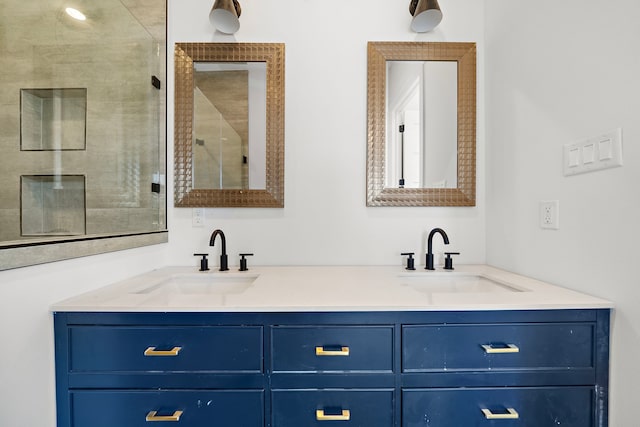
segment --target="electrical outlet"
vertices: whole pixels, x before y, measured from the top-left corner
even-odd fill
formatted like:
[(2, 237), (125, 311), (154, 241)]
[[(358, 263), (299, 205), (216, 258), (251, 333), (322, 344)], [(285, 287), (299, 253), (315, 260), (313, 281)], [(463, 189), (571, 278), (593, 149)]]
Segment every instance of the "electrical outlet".
[(195, 227), (203, 227), (204, 225), (204, 221), (205, 213), (204, 208), (193, 208), (192, 211), (192, 226)]
[(552, 201), (540, 201), (539, 206), (539, 211), (540, 227), (544, 229), (559, 229), (559, 200), (554, 200)]

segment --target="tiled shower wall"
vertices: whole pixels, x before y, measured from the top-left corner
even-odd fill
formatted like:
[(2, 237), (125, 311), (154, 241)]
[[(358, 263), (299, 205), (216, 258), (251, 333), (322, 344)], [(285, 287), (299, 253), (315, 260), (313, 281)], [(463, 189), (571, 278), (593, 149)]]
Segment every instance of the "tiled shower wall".
[[(103, 21), (93, 22), (91, 27), (76, 26), (63, 16), (49, 16), (28, 6), (1, 5), (3, 18), (0, 33), (0, 149), (0, 241), (20, 240), (20, 176), (25, 175), (80, 175), (86, 178), (86, 234), (152, 230), (158, 229), (160, 196), (151, 192), (152, 177), (164, 163), (160, 158), (158, 143), (161, 130), (159, 123), (161, 92), (151, 85), (151, 76), (159, 74), (165, 59), (158, 44), (122, 6), (113, 6), (109, 2), (102, 5)], [(44, 88), (86, 88), (87, 96), (86, 131), (86, 149), (70, 151), (21, 151), (20, 89), (40, 89)], [(111, 25), (116, 21), (122, 22), (117, 28)]]

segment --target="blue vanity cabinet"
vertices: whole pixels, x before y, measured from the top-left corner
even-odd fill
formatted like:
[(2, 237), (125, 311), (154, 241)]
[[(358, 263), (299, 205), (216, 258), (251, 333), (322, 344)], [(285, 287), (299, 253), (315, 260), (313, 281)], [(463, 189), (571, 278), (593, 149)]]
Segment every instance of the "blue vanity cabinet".
[(301, 427), (343, 425), (353, 427), (389, 427), (394, 425), (394, 389), (321, 389), (317, 390), (301, 389), (291, 389), (289, 390), (274, 390), (272, 396), (272, 425), (280, 427)]
[(117, 372), (181, 372), (262, 373), (263, 367), (263, 331), (261, 326), (177, 326), (81, 325), (69, 326), (70, 372), (100, 373)]
[(586, 309), (574, 310), (403, 312), (316, 312), (136, 313), (54, 312), (58, 427), (140, 427), (162, 422), (177, 426), (266, 427), (342, 426), (347, 427), (458, 427), (462, 426), (551, 427), (608, 427), (609, 309)]
[(514, 388), (434, 389), (408, 389), (403, 391), (403, 427), (444, 426), (465, 426), (552, 427), (593, 427), (597, 425), (593, 406), (595, 402), (593, 387), (543, 387), (527, 388)]
[(393, 372), (393, 326), (387, 326), (275, 326), (271, 329), (272, 333), (272, 372), (279, 372)]
[(459, 324), (403, 326), (403, 372), (471, 371), (502, 370), (537, 370), (543, 368), (549, 370), (572, 370), (589, 369), (593, 366), (594, 356), (594, 324), (576, 323), (556, 323), (550, 322), (541, 324), (523, 323), (480, 325)]
[(70, 393), (72, 412), (71, 425), (76, 426), (107, 427), (120, 427), (164, 424), (192, 427), (225, 425), (239, 427), (263, 427), (264, 400), (263, 391), (255, 390), (227, 390), (223, 391), (207, 390), (142, 390), (75, 390)]

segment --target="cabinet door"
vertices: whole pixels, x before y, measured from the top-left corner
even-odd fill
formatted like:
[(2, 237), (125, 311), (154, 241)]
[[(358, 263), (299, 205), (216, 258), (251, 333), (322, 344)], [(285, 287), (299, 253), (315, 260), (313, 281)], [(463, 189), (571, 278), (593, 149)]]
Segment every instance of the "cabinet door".
[(424, 372), (466, 370), (535, 369), (551, 369), (594, 368), (594, 326), (588, 323), (566, 324), (557, 324), (508, 324), (486, 325), (420, 325), (403, 327), (402, 361), (403, 365), (403, 372)]
[(73, 326), (69, 328), (70, 346), (70, 372), (196, 372), (200, 371), (213, 372), (260, 373), (263, 369), (262, 355), (263, 341), (262, 326), (226, 327), (179, 327), (165, 326), (161, 327), (89, 326)]
[(228, 427), (263, 427), (264, 409), (264, 392), (260, 390), (236, 391), (71, 391), (72, 427), (140, 427), (152, 425), (174, 425), (184, 427), (201, 427), (205, 426)]
[(273, 372), (315, 372), (372, 371), (393, 372), (393, 328), (389, 326), (338, 326), (332, 327), (306, 326), (304, 327), (273, 327), (272, 332), (272, 354)]
[(448, 427), (495, 427), (499, 426), (512, 427), (594, 427), (593, 388), (587, 387), (558, 387), (556, 388), (511, 388), (489, 389), (430, 389), (402, 390), (402, 427), (423, 427), (427, 426)]
[(323, 427), (339, 426), (348, 427), (393, 427), (393, 390), (274, 390), (272, 394), (272, 427), (310, 427), (314, 426)]

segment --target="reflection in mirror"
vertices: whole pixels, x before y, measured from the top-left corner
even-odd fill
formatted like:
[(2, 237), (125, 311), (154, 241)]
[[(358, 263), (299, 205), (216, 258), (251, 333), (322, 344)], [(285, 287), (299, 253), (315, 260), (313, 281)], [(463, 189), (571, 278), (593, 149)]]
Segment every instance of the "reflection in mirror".
[(266, 189), (265, 151), (266, 119), (266, 62), (246, 63), (217, 63), (203, 62), (194, 64), (194, 134), (193, 157), (193, 189)]
[(368, 145), (367, 168), (367, 206), (475, 206), (475, 95), (475, 43), (389, 42), (370, 42), (368, 46)]
[(180, 207), (284, 207), (284, 45), (264, 43), (177, 43), (175, 51), (176, 94), (175, 109), (175, 206)]
[(73, 3), (86, 19), (78, 20), (79, 15), (65, 13), (66, 2), (43, 0), (3, 0), (0, 7), (0, 67), (2, 74), (0, 83), (0, 270), (89, 255), (167, 241), (165, 176), (166, 158), (165, 134), (166, 130), (166, 0), (80, 0)]
[(387, 110), (387, 157), (385, 187), (392, 188), (457, 188), (457, 63), (450, 61), (387, 61), (387, 85), (388, 89)]

